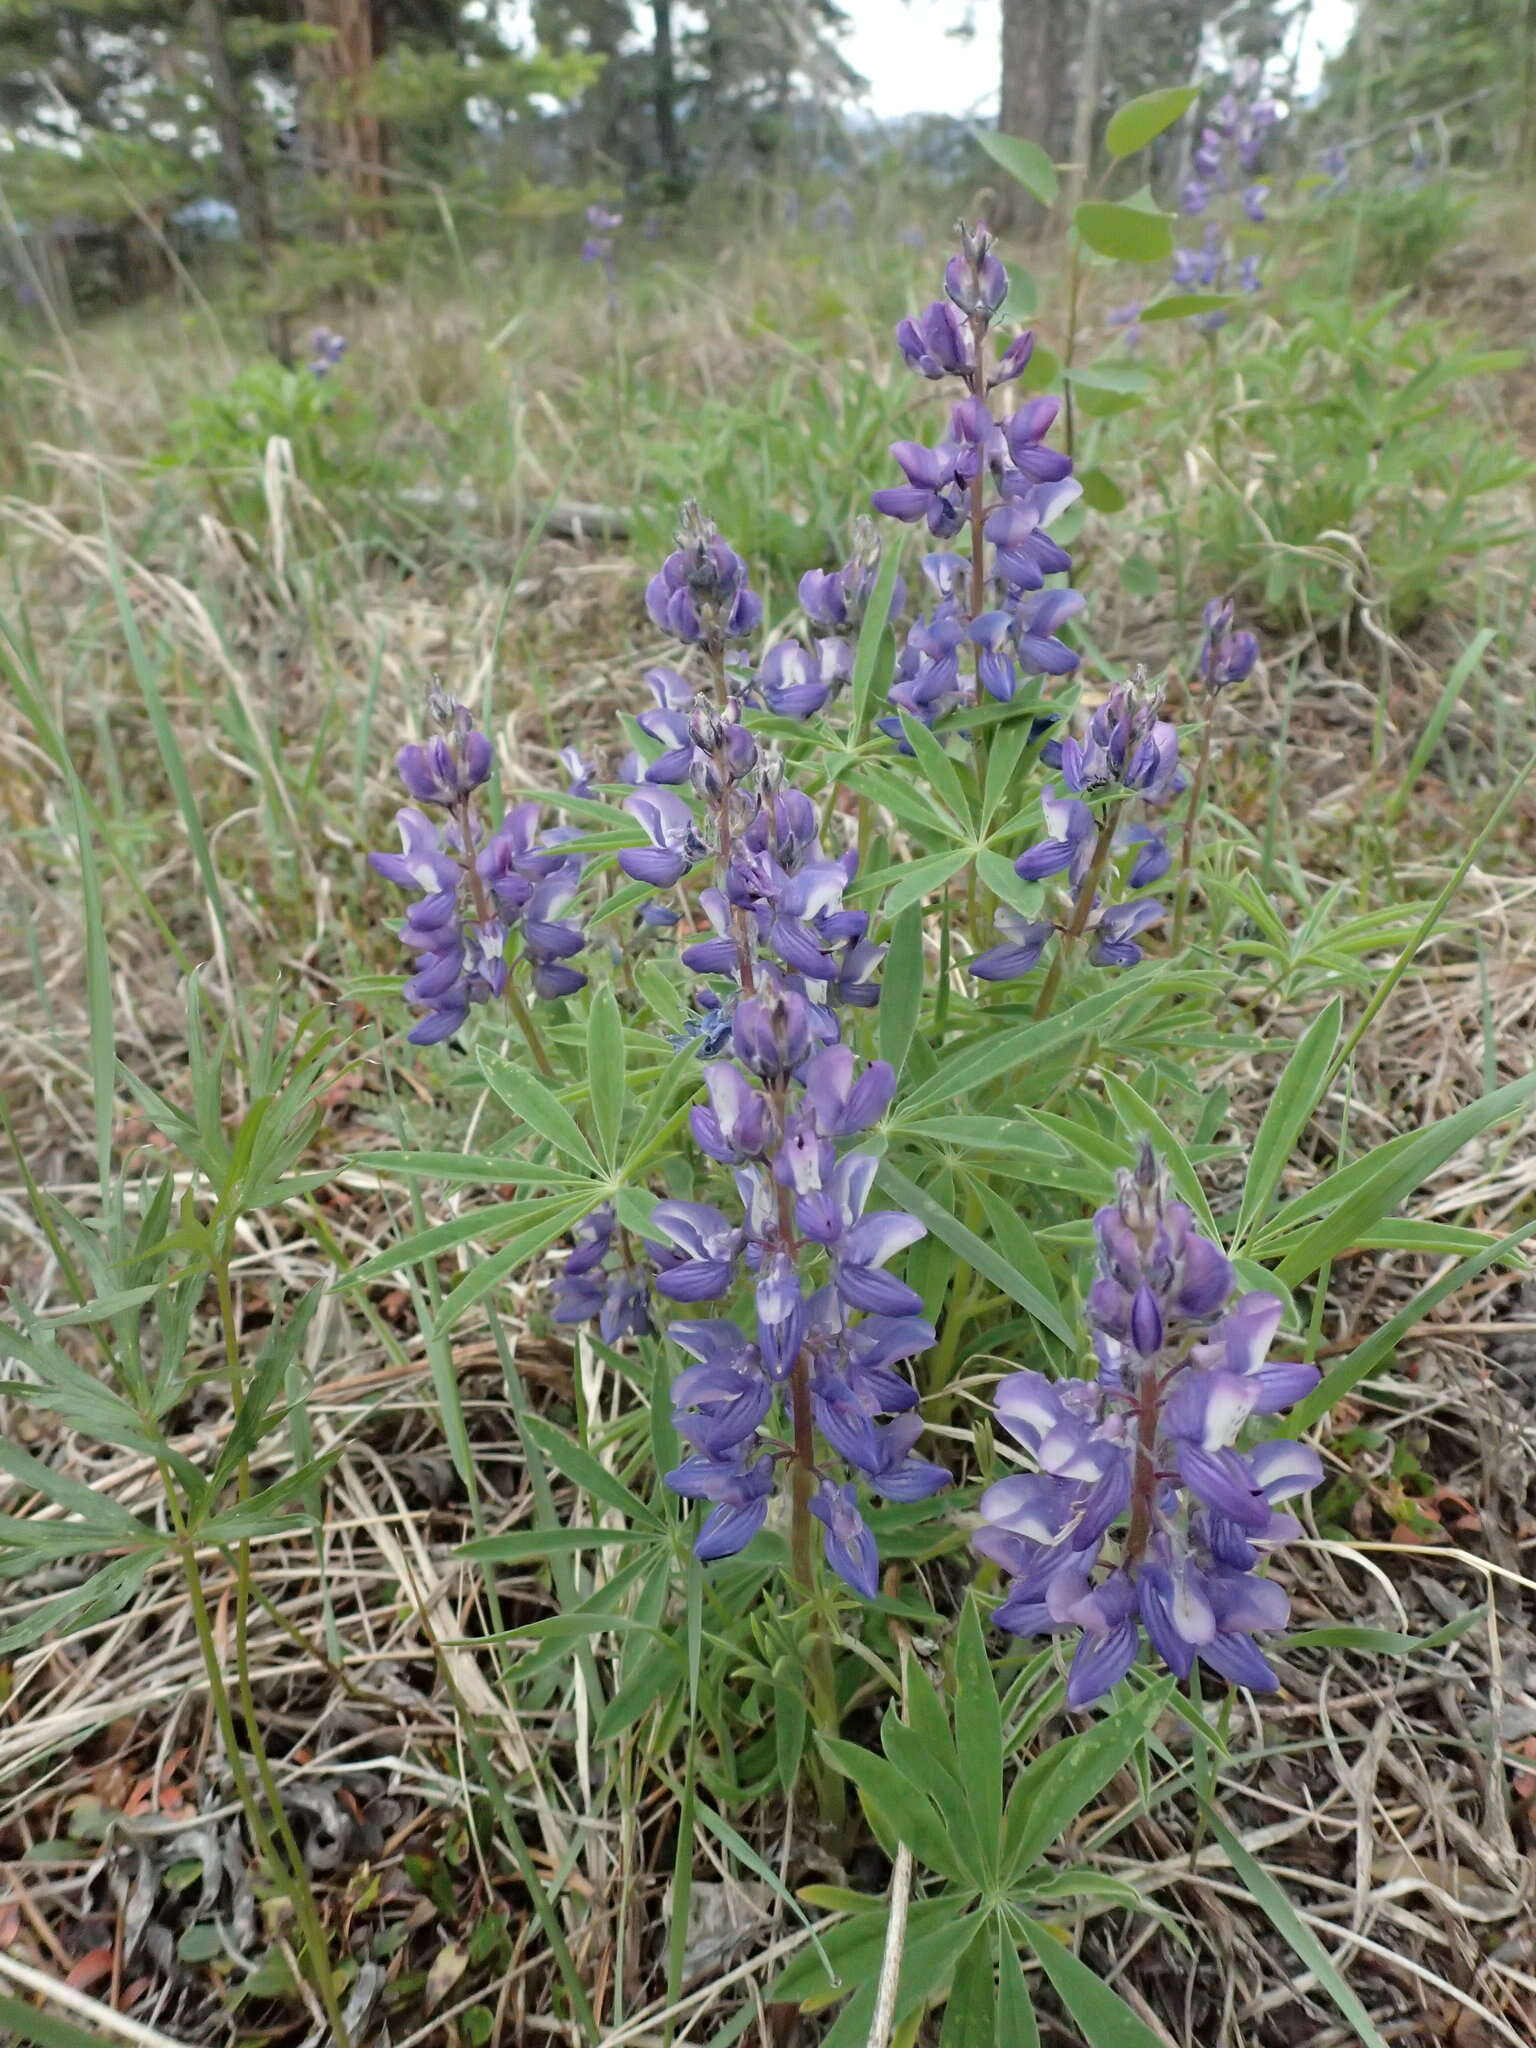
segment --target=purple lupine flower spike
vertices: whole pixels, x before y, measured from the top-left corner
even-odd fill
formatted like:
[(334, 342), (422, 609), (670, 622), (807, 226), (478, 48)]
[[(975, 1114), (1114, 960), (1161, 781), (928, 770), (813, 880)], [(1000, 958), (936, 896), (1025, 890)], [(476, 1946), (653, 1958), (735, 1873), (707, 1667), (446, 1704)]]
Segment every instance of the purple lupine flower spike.
[(1181, 1680), (1200, 1662), (1235, 1684), (1270, 1690), (1278, 1680), (1252, 1638), (1285, 1624), (1289, 1607), (1283, 1589), (1256, 1573), (1265, 1555), (1297, 1534), (1300, 1526), (1279, 1504), (1312, 1490), (1323, 1474), (1317, 1454), (1306, 1444), (1273, 1438), (1244, 1453), (1236, 1441), (1249, 1415), (1275, 1412), (1313, 1390), (1320, 1376), (1312, 1366), (1264, 1362), (1282, 1311), (1278, 1297), (1256, 1292), (1232, 1300), (1235, 1276), (1221, 1248), (1198, 1233), (1188, 1206), (1170, 1198), (1165, 1174), (1146, 1145), (1134, 1170), (1121, 1174), (1117, 1201), (1095, 1216), (1099, 1269), (1086, 1310), (1100, 1369), (1095, 1380), (1052, 1381), (1034, 1370), (1011, 1374), (996, 1391), (997, 1418), (1036, 1468), (998, 1481), (983, 1494), (974, 1548), (1003, 1569), (1009, 1588), (993, 1619), (1011, 1634), (1075, 1633), (1067, 1705), (1089, 1706), (1127, 1675), (1145, 1639)]
[(475, 728), (470, 712), (434, 685), (428, 697), (428, 712), (438, 731), (431, 740), (402, 748), (396, 760), (401, 779), (415, 800), (444, 814), (438, 823), (412, 805), (397, 813), (402, 852), (369, 854), (370, 865), (388, 881), (419, 893), (398, 934), (416, 958), (403, 990), (407, 1002), (425, 1012), (407, 1036), (422, 1046), (453, 1038), (474, 1008), (503, 994), (508, 981), (507, 939), (520, 929), (534, 994), (552, 1001), (585, 985), (586, 975), (566, 964), (586, 943), (581, 924), (560, 914), (574, 898), (583, 866), (580, 856), (562, 851), (563, 827), (540, 833), (537, 805), (516, 806), (493, 832), (477, 812), (475, 798), (492, 774), (491, 741)]

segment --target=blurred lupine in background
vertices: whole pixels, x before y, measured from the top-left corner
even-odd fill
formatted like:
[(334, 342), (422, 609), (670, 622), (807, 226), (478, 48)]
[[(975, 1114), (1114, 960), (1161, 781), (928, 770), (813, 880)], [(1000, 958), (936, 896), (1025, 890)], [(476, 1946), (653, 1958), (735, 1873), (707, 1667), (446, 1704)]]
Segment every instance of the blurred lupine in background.
[(323, 379), (338, 366), (349, 345), (345, 337), (326, 326), (319, 326), (313, 331), (310, 341), (310, 360), (308, 366), (314, 376)]
[(622, 227), (624, 216), (600, 203), (593, 203), (586, 208), (585, 219), (589, 232), (581, 247), (581, 262), (599, 267), (604, 275), (607, 305), (610, 313), (618, 309), (617, 231)]

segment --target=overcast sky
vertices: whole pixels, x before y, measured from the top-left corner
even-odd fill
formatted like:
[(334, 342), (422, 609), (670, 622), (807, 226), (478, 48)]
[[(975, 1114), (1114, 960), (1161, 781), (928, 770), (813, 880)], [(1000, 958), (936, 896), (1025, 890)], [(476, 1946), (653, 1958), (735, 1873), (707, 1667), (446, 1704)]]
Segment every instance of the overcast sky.
[[(851, 63), (870, 83), (869, 105), (881, 118), (938, 110), (958, 116), (995, 109), (998, 83), (1000, 0), (842, 0), (854, 24), (843, 46)], [(1323, 56), (1343, 45), (1354, 14), (1353, 0), (1315, 0), (1298, 75), (1303, 91), (1316, 83)], [(970, 37), (953, 33), (969, 24), (974, 32)], [(1039, 0), (1039, 4), (1066, 4), (1066, 0)]]

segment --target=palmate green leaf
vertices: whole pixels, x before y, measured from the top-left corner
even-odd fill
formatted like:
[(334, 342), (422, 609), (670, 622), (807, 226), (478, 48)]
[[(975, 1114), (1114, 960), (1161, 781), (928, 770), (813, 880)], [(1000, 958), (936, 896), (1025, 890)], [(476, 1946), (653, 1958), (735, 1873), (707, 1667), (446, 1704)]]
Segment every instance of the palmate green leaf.
[(1018, 1916), (1019, 1928), (1084, 2039), (1095, 2048), (1166, 2048), (1166, 2042), (1148, 2026), (1066, 1946), (1045, 1926), (1023, 1914)]
[[(989, 1858), (967, 1801), (965, 1780), (954, 1754), (954, 1744), (940, 1710), (943, 1737), (935, 1750), (913, 1724), (900, 1719), (892, 1706), (881, 1719), (881, 1745), (887, 1757), (920, 1798), (930, 1800), (943, 1813), (954, 1839), (954, 1854), (969, 1886), (979, 1890), (996, 1862), (995, 1834)], [(921, 1683), (929, 1698), (935, 1697), (926, 1679)], [(912, 1698), (920, 1698), (916, 1686), (911, 1687)]]
[(1455, 1618), (1430, 1634), (1420, 1637), (1401, 1632), (1357, 1625), (1331, 1625), (1300, 1631), (1286, 1636), (1283, 1647), (1288, 1651), (1310, 1647), (1355, 1649), (1375, 1655), (1411, 1656), (1445, 1647), (1483, 1624), (1487, 1614), (1486, 1606), (1478, 1606)]
[(902, 731), (931, 792), (963, 830), (974, 833), (977, 822), (974, 805), (954, 759), (926, 725), (902, 711), (898, 713)]
[(904, 1842), (919, 1861), (938, 1874), (962, 1884), (968, 1881), (946, 1820), (932, 1803), (885, 1757), (838, 1738), (818, 1737), (822, 1751), (835, 1768), (854, 1783), (873, 1828), (888, 1845)]
[(1056, 1744), (1021, 1770), (1009, 1795), (1004, 1832), (1004, 1873), (1018, 1878), (1064, 1834), (1071, 1823), (1128, 1762), (1162, 1710), (1176, 1683), (1170, 1677), (1153, 1685), (1085, 1731)]
[(1008, 1922), (1004, 1920), (1000, 1928), (996, 2048), (1040, 2048), (1040, 2037), (1014, 1935)]
[(1172, 258), (1174, 244), (1171, 220), (1165, 215), (1130, 206), (1091, 200), (1079, 204), (1072, 219), (1082, 241), (1096, 253), (1116, 260), (1155, 263), (1167, 262)]
[(72, 1524), (19, 1522), (8, 1516), (5, 1527), (15, 1531), (34, 1530), (55, 1533), (71, 1527), (100, 1539), (103, 1545), (156, 1538), (155, 1531), (115, 1499), (41, 1461), (18, 1445), (0, 1437), (0, 1469), (28, 1492), (34, 1492), (79, 1520)]
[(965, 1796), (981, 1842), (987, 1878), (996, 1875), (1003, 1810), (1003, 1727), (994, 1674), (987, 1650), (977, 1601), (973, 1592), (966, 1600), (955, 1638), (955, 1747), (962, 1761)]
[(474, 1265), (441, 1302), (433, 1327), (433, 1335), (442, 1336), (471, 1308), (504, 1283), (508, 1277), (575, 1226), (590, 1210), (591, 1202), (585, 1197), (545, 1216), (503, 1244), (494, 1254)]
[[(893, 2016), (898, 2028), (941, 1999), (952, 1980), (955, 1967), (974, 1939), (977, 1915), (960, 1913), (952, 1920), (914, 1938), (909, 1915), (908, 1938), (903, 1948)], [(842, 2012), (824, 2039), (821, 2048), (867, 2048), (878, 1985), (878, 1967)]]
[(865, 878), (866, 886), (849, 892), (850, 896), (864, 894), (881, 894), (886, 915), (894, 919), (940, 889), (965, 867), (968, 856), (966, 850), (962, 848), (947, 851), (873, 872)]
[[(1352, 1176), (1348, 1194), (1285, 1255), (1276, 1272), (1279, 1280), (1292, 1287), (1354, 1244), (1359, 1233), (1394, 1213), (1405, 1198), (1464, 1145), (1523, 1106), (1536, 1091), (1536, 1072), (1492, 1092), (1467, 1108), (1420, 1131), (1394, 1139), (1301, 1198), (1313, 1212), (1328, 1202), (1330, 1187), (1337, 1193), (1346, 1173)], [(1282, 1231), (1296, 1205), (1283, 1207), (1250, 1247), (1255, 1256), (1264, 1256), (1264, 1240)]]
[(1048, 208), (1055, 205), (1059, 188), (1056, 170), (1048, 153), (1038, 145), (1024, 138), (1003, 134), (991, 129), (979, 128), (973, 131), (976, 140), (986, 152), (997, 163), (1042, 205)]
[(169, 1552), (168, 1540), (158, 1539), (124, 1556), (116, 1557), (82, 1583), (44, 1601), (0, 1634), (0, 1655), (8, 1655), (45, 1639), (56, 1639), (75, 1629), (89, 1628), (112, 1618), (128, 1605), (157, 1559)]
[(878, 1176), (879, 1183), (901, 1208), (914, 1216), (979, 1273), (989, 1279), (1067, 1345), (1074, 1341), (1072, 1332), (1054, 1303), (994, 1246), (981, 1239), (932, 1196), (889, 1162), (882, 1161)]
[(1201, 1801), (1209, 1826), (1240, 1880), (1282, 1938), (1340, 2012), (1365, 2048), (1386, 2048), (1385, 2041), (1360, 2000), (1350, 1988), (1320, 1939), (1301, 1919), (1278, 1882), (1248, 1850), (1209, 1803)]
[(993, 1929), (982, 1915), (973, 1915), (975, 1933), (957, 1963), (944, 2013), (938, 2048), (993, 2048), (999, 2037), (995, 2020)]
[(672, 1635), (663, 1634), (625, 1677), (599, 1715), (593, 1729), (593, 1744), (600, 1750), (615, 1741), (667, 1697), (681, 1698), (687, 1670), (682, 1651)]
[(209, 1492), (215, 1494), (233, 1478), (243, 1460), (249, 1457), (269, 1428), (276, 1425), (271, 1411), (284, 1385), (287, 1371), (306, 1335), (324, 1292), (318, 1285), (299, 1300), (272, 1328), (254, 1367), (246, 1380), (234, 1422), (209, 1480)]
[(998, 900), (1026, 917), (1037, 917), (1045, 894), (1041, 884), (1021, 880), (1012, 863), (989, 847), (980, 851), (976, 857), (977, 873)]
[(1118, 109), (1108, 122), (1104, 144), (1113, 158), (1122, 159), (1136, 153), (1182, 118), (1200, 95), (1198, 85), (1158, 89), (1136, 97)]
[(991, 1082), (1065, 1050), (1101, 1026), (1110, 1016), (1137, 996), (1152, 992), (1152, 980), (1128, 972), (1111, 985), (1039, 1022), (1031, 1022), (992, 1033), (958, 1051), (945, 1052), (932, 1077), (910, 1093), (903, 1104), (906, 1114), (940, 1102), (950, 1106)]
[(552, 1218), (561, 1218), (550, 1235), (557, 1235), (575, 1206), (570, 1192), (533, 1201), (517, 1199), (488, 1204), (400, 1240), (355, 1268), (338, 1283), (341, 1288), (351, 1288), (451, 1250), (471, 1240), (496, 1234), (504, 1226), (522, 1223), (530, 1230)]
[(1295, 1047), (1275, 1088), (1252, 1146), (1233, 1246), (1240, 1247), (1267, 1206), (1302, 1133), (1328, 1087), (1343, 1019), (1342, 997), (1335, 997), (1311, 1024)]
[(603, 984), (593, 997), (588, 1020), (587, 1059), (589, 1096), (601, 1162), (611, 1172), (618, 1162), (618, 1141), (622, 1121), (627, 1064), (622, 1024), (614, 992), (610, 984)]
[(550, 1462), (594, 1501), (631, 1518), (636, 1524), (659, 1533), (663, 1527), (650, 1507), (602, 1465), (592, 1453), (544, 1419), (530, 1415), (522, 1423), (523, 1434), (532, 1436)]
[(847, 786), (889, 812), (925, 841), (945, 845), (965, 842), (966, 836), (962, 828), (929, 799), (924, 789), (912, 778), (905, 779), (882, 765), (865, 761), (846, 777)]
[(880, 1002), (876, 1014), (876, 1038), (879, 1057), (887, 1061), (899, 1076), (904, 1068), (920, 1010), (924, 984), (923, 920), (917, 905), (909, 906), (895, 918), (889, 948), (882, 970)]
[(522, 1122), (553, 1145), (557, 1152), (577, 1167), (598, 1171), (600, 1165), (592, 1148), (567, 1108), (532, 1072), (482, 1048), (477, 1059), (488, 1085)]
[(998, 1117), (958, 1114), (921, 1117), (910, 1122), (895, 1120), (889, 1128), (904, 1137), (964, 1148), (970, 1152), (992, 1152), (1017, 1155), (1034, 1165), (1066, 1161), (1070, 1155), (1057, 1138), (1026, 1117)]
[(482, 1186), (583, 1187), (591, 1185), (590, 1174), (580, 1174), (551, 1165), (529, 1163), (509, 1153), (466, 1153), (430, 1151), (360, 1153), (349, 1158), (350, 1166), (387, 1176), (402, 1175)]

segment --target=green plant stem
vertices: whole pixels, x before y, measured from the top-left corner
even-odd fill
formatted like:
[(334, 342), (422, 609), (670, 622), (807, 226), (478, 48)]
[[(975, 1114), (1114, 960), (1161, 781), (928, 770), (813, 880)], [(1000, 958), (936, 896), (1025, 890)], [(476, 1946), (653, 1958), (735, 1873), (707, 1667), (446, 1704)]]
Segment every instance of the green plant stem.
[(557, 1079), (556, 1071), (539, 1036), (533, 1019), (513, 974), (509, 973), (506, 985), (506, 991), (510, 1008), (537, 1068), (546, 1080)]
[[(259, 1808), (240, 1760), (232, 1713), (221, 1725), (241, 1800), (264, 1855), (276, 1871), (286, 1874), (314, 1980), (338, 2048), (350, 2048), (331, 1966), (329, 1946), (299, 1845), (293, 1834), (262, 1735), (250, 1669), (248, 1619), (251, 1596), (250, 1544), (241, 1538), (234, 1552), (236, 1596), (233, 1633), (237, 1685), (247, 1744), (271, 1812), (275, 1834), (258, 1825)], [(244, 1399), (228, 1251), (213, 1263), (233, 1416), (238, 1421)], [(228, 1703), (210, 1626), (204, 1653), (212, 1689)], [(190, 1542), (182, 1550), (195, 1608), (201, 1604), (205, 1625), (208, 1618)], [(251, 1493), (249, 1459), (241, 1458), (237, 1474), (237, 1496), (243, 1503)], [(280, 1839), (283, 1854), (275, 1853)]]
[[(811, 1500), (816, 1484), (814, 1422), (808, 1353), (802, 1348), (795, 1360), (788, 1380), (794, 1457), (791, 1466), (791, 1573), (805, 1600), (810, 1618), (809, 1675), (814, 1721), (824, 1735), (835, 1739), (841, 1730), (834, 1667), (824, 1616), (817, 1602)], [(841, 1827), (846, 1807), (841, 1775), (825, 1766), (816, 1773), (819, 1802), (824, 1820), (832, 1827)], [(779, 1247), (793, 1257), (796, 1248), (791, 1193), (786, 1187), (776, 1187)], [(778, 1105), (781, 1127), (783, 1116), (782, 1093)]]
[(1049, 1015), (1061, 986), (1069, 953), (1084, 931), (1112, 851), (1116, 823), (1115, 814), (1111, 808), (1100, 822), (1092, 863), (1077, 896), (1070, 921), (1061, 931), (1052, 964), (1034, 1011), (1035, 1020), (1040, 1021)]
[(1191, 888), (1196, 827), (1207, 781), (1212, 752), (1218, 697), (1213, 691), (1208, 697), (1200, 751), (1182, 836), (1180, 871), (1175, 917), (1171, 941), (1171, 950), (1176, 956), (1182, 945)]

